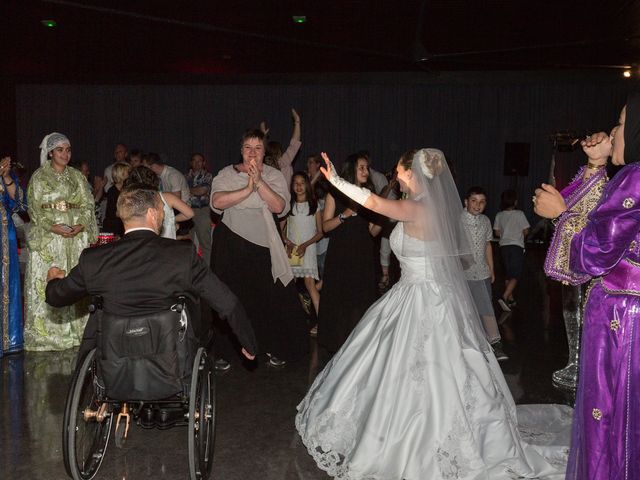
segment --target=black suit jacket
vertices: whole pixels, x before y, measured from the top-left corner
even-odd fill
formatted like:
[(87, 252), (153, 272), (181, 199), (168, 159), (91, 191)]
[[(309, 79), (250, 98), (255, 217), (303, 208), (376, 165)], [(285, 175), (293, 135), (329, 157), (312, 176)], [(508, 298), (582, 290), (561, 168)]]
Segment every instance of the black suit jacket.
[(103, 311), (120, 316), (140, 316), (165, 310), (175, 304), (178, 295), (184, 295), (194, 302), (201, 298), (226, 319), (243, 347), (251, 354), (257, 354), (257, 346), (254, 332), (245, 310), (231, 290), (220, 280), (198, 256), (192, 243), (163, 238), (148, 230), (139, 230), (126, 234), (120, 241), (83, 250), (78, 265), (72, 269), (64, 279), (52, 279), (46, 287), (46, 302), (55, 308), (74, 304), (88, 294), (101, 296), (103, 300)]

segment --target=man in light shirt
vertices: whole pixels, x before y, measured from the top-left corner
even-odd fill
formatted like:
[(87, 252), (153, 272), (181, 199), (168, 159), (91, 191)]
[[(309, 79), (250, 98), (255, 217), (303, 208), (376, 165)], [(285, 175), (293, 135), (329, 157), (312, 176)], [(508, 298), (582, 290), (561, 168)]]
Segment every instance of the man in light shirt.
[(191, 196), (189, 187), (186, 178), (179, 170), (164, 163), (158, 154), (150, 152), (143, 157), (143, 164), (151, 169), (160, 178), (160, 190), (163, 192), (169, 192), (179, 197), (183, 202), (188, 203)]

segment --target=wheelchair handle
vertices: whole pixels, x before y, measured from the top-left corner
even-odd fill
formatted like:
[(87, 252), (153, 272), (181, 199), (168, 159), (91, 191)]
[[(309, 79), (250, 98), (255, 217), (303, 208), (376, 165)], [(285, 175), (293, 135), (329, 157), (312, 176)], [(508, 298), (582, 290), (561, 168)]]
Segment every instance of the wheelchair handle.
[(89, 305), (88, 304), (88, 309), (90, 313), (94, 313), (98, 310), (103, 308), (103, 300), (101, 296), (97, 295), (91, 297), (91, 301)]
[(175, 306), (175, 311), (179, 312), (180, 314), (186, 307), (186, 297), (183, 295), (179, 295), (177, 298), (177, 303)]

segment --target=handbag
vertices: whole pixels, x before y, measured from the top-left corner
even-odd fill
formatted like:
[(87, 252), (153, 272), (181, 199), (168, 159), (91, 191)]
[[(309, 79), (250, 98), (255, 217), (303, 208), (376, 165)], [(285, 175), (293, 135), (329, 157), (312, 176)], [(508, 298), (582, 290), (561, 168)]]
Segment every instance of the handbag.
[[(290, 266), (294, 267), (298, 267), (303, 265), (304, 254), (303, 256), (299, 255), (297, 251), (297, 247), (296, 245), (293, 249), (289, 258), (289, 262)], [(288, 231), (290, 227), (293, 227), (287, 219), (287, 229)], [(294, 231), (290, 232), (295, 236), (296, 236)]]
[(302, 256), (297, 253), (297, 247), (295, 247), (291, 253), (291, 255), (289, 258), (289, 262), (292, 267), (302, 266), (304, 257), (302, 254)]

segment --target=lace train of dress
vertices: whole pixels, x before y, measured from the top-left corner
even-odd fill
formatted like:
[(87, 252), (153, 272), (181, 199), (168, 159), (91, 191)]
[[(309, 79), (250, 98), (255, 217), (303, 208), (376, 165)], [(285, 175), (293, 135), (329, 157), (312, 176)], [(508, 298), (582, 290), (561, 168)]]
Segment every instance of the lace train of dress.
[[(296, 427), (306, 447), (320, 468), (339, 480), (401, 480), (546, 478), (563, 479), (570, 436), (571, 408), (554, 405), (531, 405), (516, 408), (498, 363), (483, 339), (473, 345), (458, 332), (454, 292), (429, 277), (425, 258), (398, 256), (403, 270), (401, 280), (368, 310), (347, 341), (318, 376), (298, 408)], [(391, 235), (391, 244), (397, 256), (403, 228), (400, 222)]]

